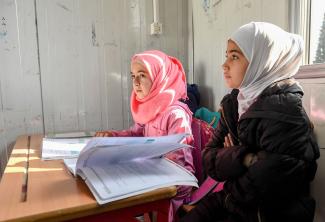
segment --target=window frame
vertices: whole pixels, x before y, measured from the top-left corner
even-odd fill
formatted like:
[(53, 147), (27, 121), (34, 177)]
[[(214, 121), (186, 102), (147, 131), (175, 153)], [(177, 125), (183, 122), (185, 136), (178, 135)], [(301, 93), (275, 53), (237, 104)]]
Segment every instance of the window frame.
[(290, 32), (298, 34), (302, 36), (304, 40), (305, 50), (305, 52), (302, 59), (302, 64), (305, 65), (311, 65), (313, 64), (309, 64), (310, 46), (310, 24), (311, 4), (311, 0), (289, 0), (289, 30)]
[(325, 63), (321, 64), (316, 64), (304, 65), (300, 66), (298, 73), (294, 76), (297, 79), (308, 79), (321, 78), (325, 78)]
[(300, 66), (299, 70), (295, 77), (297, 79), (308, 79), (321, 78), (325, 78), (325, 63), (319, 64), (309, 64), (310, 60), (310, 38), (311, 32), (310, 34), (311, 11), (311, 0), (289, 0), (289, 31), (303, 36), (305, 45), (305, 52), (302, 61), (303, 66)]

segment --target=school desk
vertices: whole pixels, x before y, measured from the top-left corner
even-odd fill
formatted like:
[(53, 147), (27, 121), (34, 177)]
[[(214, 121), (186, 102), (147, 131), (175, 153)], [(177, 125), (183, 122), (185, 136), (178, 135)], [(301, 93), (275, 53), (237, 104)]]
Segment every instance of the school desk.
[(176, 187), (174, 186), (153, 191), (100, 206), (93, 197), (85, 183), (78, 177), (72, 176), (65, 167), (62, 160), (58, 160), (44, 161), (40, 159), (40, 150), (42, 139), (42, 135), (33, 135), (31, 136), (21, 136), (17, 139), (0, 184), (0, 221), (63, 221), (67, 220), (78, 221), (95, 221), (124, 222), (135, 221), (133, 216), (153, 211), (157, 211), (157, 221), (162, 222), (167, 221), (170, 198), (176, 195)]

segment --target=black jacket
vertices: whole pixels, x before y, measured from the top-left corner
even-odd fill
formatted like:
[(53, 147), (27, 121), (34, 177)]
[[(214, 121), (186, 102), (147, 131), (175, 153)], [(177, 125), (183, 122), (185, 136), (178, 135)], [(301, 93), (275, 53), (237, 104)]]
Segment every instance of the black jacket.
[[(294, 80), (290, 79), (275, 83), (266, 89), (238, 120), (238, 104), (237, 100), (238, 90), (233, 90), (230, 94), (225, 96), (221, 103), (222, 117), (211, 139), (203, 153), (203, 163), (207, 174), (219, 181), (226, 181), (224, 191), (226, 195), (225, 206), (228, 210), (241, 213), (253, 212), (259, 215), (261, 221), (312, 221), (315, 205), (313, 200), (309, 195), (309, 183), (313, 180), (317, 167), (316, 160), (319, 156), (319, 149), (314, 136), (311, 124), (302, 105), (303, 92)], [(248, 168), (243, 165), (243, 158), (248, 152), (257, 155), (257, 161)], [(223, 147), (224, 138), (229, 132), (232, 136), (235, 146), (226, 148)]]

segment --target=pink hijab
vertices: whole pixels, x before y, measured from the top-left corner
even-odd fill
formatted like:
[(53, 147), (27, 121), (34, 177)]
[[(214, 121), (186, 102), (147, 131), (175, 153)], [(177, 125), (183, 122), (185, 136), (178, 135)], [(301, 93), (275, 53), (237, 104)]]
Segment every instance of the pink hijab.
[(136, 54), (132, 57), (132, 62), (136, 60), (141, 61), (145, 66), (153, 83), (149, 93), (145, 98), (141, 99), (137, 98), (134, 90), (132, 90), (130, 104), (133, 118), (136, 123), (145, 124), (154, 119), (158, 114), (163, 112), (171, 105), (180, 99), (187, 99), (186, 86), (186, 79), (184, 70), (180, 61), (173, 57), (167, 55), (161, 51), (153, 50), (151, 51), (146, 51)]

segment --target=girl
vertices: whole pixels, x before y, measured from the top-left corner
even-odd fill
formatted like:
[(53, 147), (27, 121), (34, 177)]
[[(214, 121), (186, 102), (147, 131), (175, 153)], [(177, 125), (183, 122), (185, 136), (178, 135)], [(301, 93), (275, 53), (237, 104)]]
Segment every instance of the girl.
[[(131, 106), (131, 111), (135, 124), (127, 130), (117, 131), (107, 131), (97, 132), (95, 136), (161, 136), (180, 133), (191, 133), (191, 128), (192, 114), (187, 105), (178, 100), (187, 98), (186, 89), (186, 82), (185, 73), (181, 64), (178, 60), (159, 51), (146, 51), (139, 54), (134, 55), (131, 61), (131, 76), (133, 83), (133, 89), (130, 100)], [(182, 166), (194, 174), (193, 159), (190, 149), (181, 149), (167, 155), (167, 158)], [(185, 186), (179, 186), (177, 196), (172, 200), (172, 204), (169, 216), (169, 221), (172, 221), (175, 213), (179, 206), (183, 203), (183, 199), (190, 195), (191, 187)], [(193, 139), (190, 135), (184, 142), (191, 145)]]
[(309, 194), (309, 184), (313, 180), (317, 166), (315, 161), (319, 156), (319, 149), (315, 141), (311, 124), (302, 106), (303, 90), (293, 77), (297, 73), (303, 50), (302, 40), (299, 36), (288, 33), (273, 24), (258, 22), (253, 22), (243, 26), (236, 31), (228, 41), (225, 63), (223, 65), (224, 76), (227, 87), (235, 89), (230, 94), (225, 96), (221, 103), (222, 117), (212, 138), (203, 153), (203, 161), (205, 169), (210, 176), (219, 181), (226, 181), (222, 192), (210, 194), (180, 221), (261, 221), (265, 222), (284, 221), (290, 221), (313, 222), (315, 203)]

